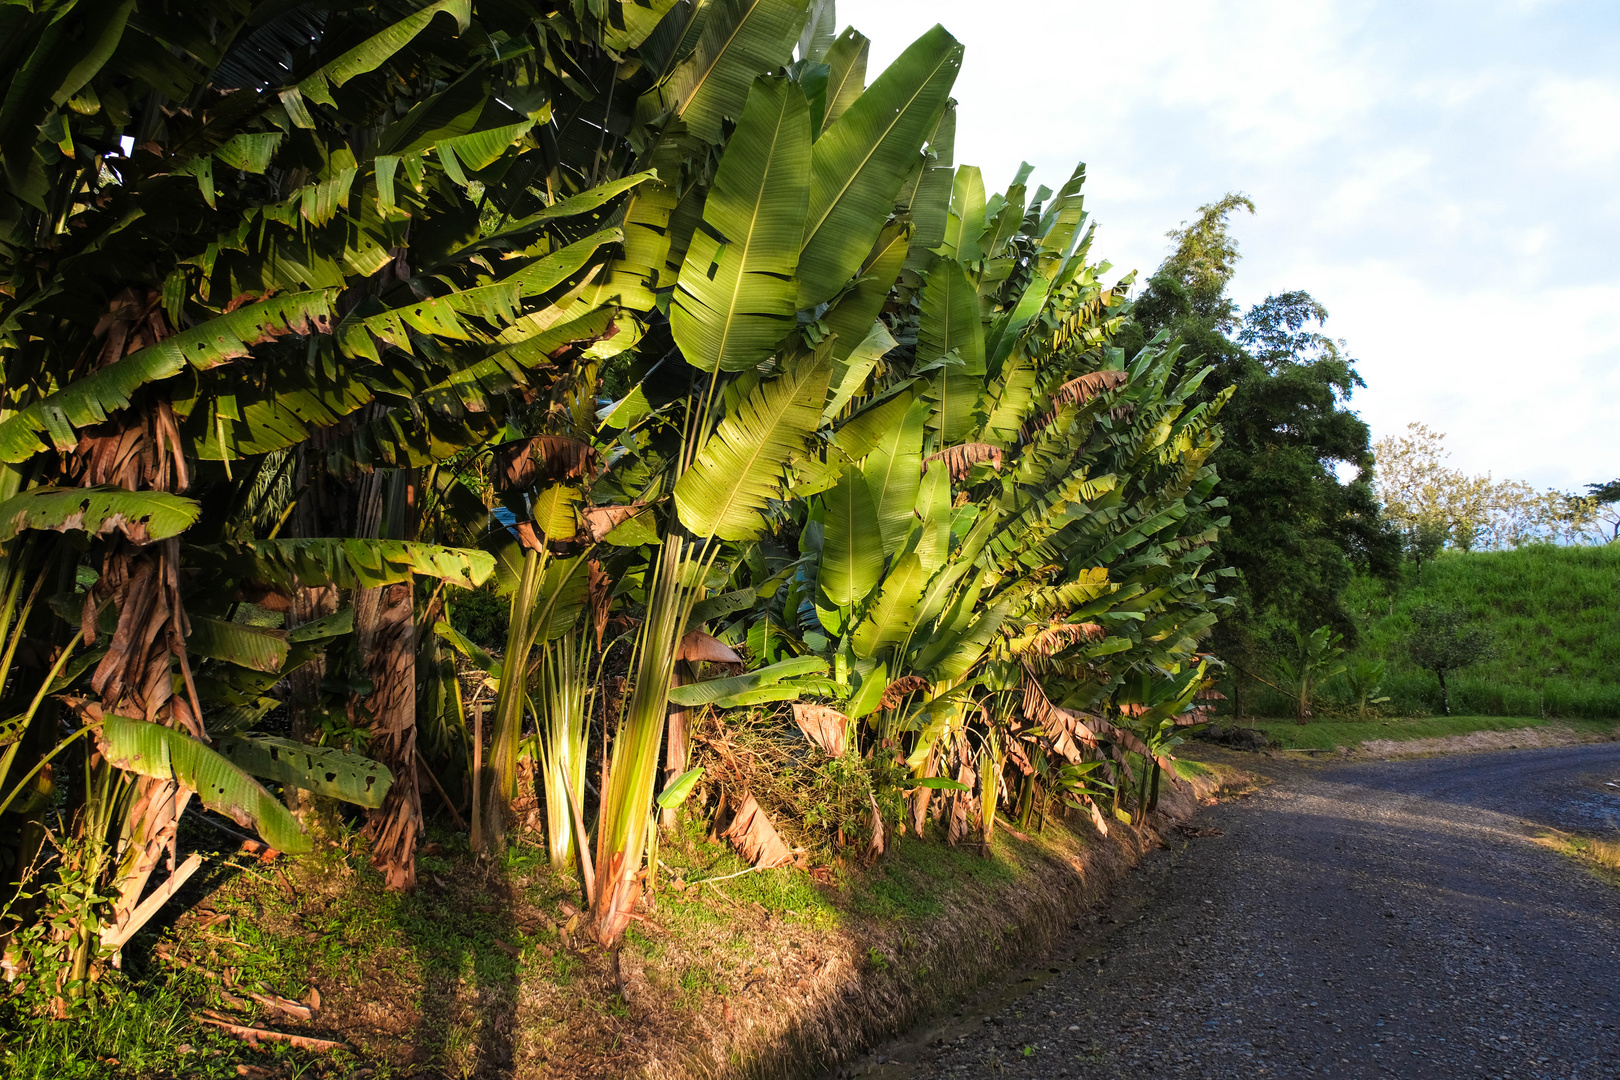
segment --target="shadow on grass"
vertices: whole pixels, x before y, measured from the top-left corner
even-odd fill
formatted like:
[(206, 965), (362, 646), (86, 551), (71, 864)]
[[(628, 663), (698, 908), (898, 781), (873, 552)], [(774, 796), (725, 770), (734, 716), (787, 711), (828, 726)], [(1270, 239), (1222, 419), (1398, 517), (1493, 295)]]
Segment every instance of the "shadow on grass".
[(496, 863), (463, 856), (452, 861), (423, 857), (418, 890), (398, 907), (399, 927), (421, 973), (415, 1041), (420, 1055), (449, 1075), (503, 1078), (515, 1075), (515, 1037), (519, 980), (517, 949), (512, 943), (516, 898), (506, 870)]

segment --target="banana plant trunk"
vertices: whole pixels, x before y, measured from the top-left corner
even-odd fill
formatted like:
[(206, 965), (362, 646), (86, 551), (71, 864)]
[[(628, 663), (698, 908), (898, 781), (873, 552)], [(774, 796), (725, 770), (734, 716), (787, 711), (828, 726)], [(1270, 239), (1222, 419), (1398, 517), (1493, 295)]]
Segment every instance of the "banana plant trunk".
[(373, 840), (372, 863), (384, 874), (389, 890), (411, 890), (415, 884), (415, 851), (423, 826), (416, 760), (415, 622), (412, 583), (408, 581), (356, 590), (355, 619), (362, 665), (373, 689), (364, 704), (370, 715), (370, 756), (387, 767), (394, 778), (381, 806), (369, 813), (365, 831)]

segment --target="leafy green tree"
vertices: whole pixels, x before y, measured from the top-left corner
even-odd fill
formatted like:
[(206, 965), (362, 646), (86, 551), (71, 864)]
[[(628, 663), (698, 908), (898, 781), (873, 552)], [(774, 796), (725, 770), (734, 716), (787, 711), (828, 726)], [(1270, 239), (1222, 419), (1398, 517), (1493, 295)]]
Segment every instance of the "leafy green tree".
[(1466, 612), (1460, 608), (1426, 603), (1411, 612), (1412, 630), (1407, 643), (1408, 654), (1415, 664), (1436, 674), (1440, 687), (1444, 715), (1450, 716), (1449, 693), (1446, 682), (1447, 673), (1489, 659), (1493, 652), (1493, 645), (1487, 629), (1471, 624)]
[[(1226, 292), (1240, 256), (1229, 227), (1232, 214), (1255, 209), (1246, 195), (1232, 194), (1199, 209), (1199, 218), (1168, 234), (1176, 245), (1137, 299), (1120, 338), (1127, 350), (1159, 333), (1170, 333), (1213, 369), (1199, 393), (1203, 401), (1231, 394), (1222, 414), (1222, 443), (1209, 460), (1219, 475), (1225, 518), (1217, 551), (1220, 562), (1237, 570), (1236, 610), (1216, 627), (1214, 650), (1252, 671), (1263, 661), (1271, 623), (1281, 622), (1287, 630), (1324, 624), (1351, 639), (1355, 628), (1339, 598), (1357, 567), (1387, 576), (1397, 568), (1401, 541), (1382, 523), (1371, 484), (1373, 463), (1367, 425), (1347, 406), (1353, 391), (1363, 384), (1341, 342), (1323, 333), (1327, 310), (1305, 291), (1274, 295), (1242, 314)], [(1343, 466), (1354, 470), (1348, 481), (1339, 477)]]

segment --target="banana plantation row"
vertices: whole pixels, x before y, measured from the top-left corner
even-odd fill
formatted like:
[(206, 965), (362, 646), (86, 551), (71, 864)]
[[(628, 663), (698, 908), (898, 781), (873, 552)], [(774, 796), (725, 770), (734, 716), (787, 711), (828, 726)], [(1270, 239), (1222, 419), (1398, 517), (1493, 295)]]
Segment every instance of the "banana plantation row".
[[(622, 0), (508, 3), (53, 2), (0, 8), (0, 68), (15, 73), (0, 113), (0, 462), (3, 889), (6, 966), (73, 998), (202, 863), (176, 840), (188, 806), (221, 812), (288, 855), (308, 850), (328, 796), (362, 808), (374, 860), (393, 888), (410, 888), (426, 813), (462, 806), (479, 849), (502, 845), (527, 776), (539, 785), (551, 859), (579, 870), (596, 940), (617, 942), (655, 865), (659, 820), (701, 785), (690, 761), (695, 730), (740, 711), (795, 736), (810, 767), (853, 761), (887, 788), (840, 828), (880, 853), (884, 829), (939, 819), (950, 841), (990, 838), (998, 808), (1019, 819), (1065, 804), (1106, 825), (1152, 806), (1175, 734), (1211, 692), (1199, 643), (1223, 602), (1208, 550), (1222, 521), (1210, 456), (1225, 395), (1200, 394), (1201, 372), (1163, 339), (1130, 356), (1109, 345), (1128, 304), (1091, 261), (1079, 168), (1056, 191), (1030, 186), (1027, 166), (998, 194), (952, 153), (960, 43), (936, 25), (868, 82), (868, 42), (821, 0)], [(453, 628), (452, 610), (472, 588), (494, 588), (510, 607), (504, 648), (488, 651)], [(764, 811), (729, 792), (742, 847), (760, 861), (786, 854)]]

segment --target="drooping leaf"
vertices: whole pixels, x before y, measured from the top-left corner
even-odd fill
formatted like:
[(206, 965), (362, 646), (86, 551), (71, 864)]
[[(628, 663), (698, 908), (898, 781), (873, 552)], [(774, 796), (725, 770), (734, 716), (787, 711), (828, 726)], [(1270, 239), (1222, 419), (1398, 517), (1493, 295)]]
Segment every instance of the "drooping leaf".
[(249, 774), (367, 808), (379, 808), (393, 780), (390, 772), (381, 764), (361, 755), (332, 747), (319, 747), (271, 736), (224, 736), (217, 742), (219, 753)]
[(286, 293), (216, 316), (101, 368), (0, 422), (0, 461), (17, 463), (46, 448), (45, 437), (59, 450), (68, 451), (77, 445), (76, 429), (103, 422), (111, 412), (129, 406), (132, 394), (142, 385), (179, 374), (189, 367), (202, 371), (250, 354), (250, 346), (290, 334), (330, 333), (333, 317), (332, 303), (337, 289)]
[(407, 45), (427, 27), (438, 13), (443, 12), (453, 15), (459, 31), (466, 31), (472, 15), (472, 0), (440, 0), (414, 12), (345, 52), (323, 66), (300, 82), (298, 91), (312, 100), (334, 106), (328, 87), (340, 87), (353, 78), (377, 69)]
[(257, 540), (200, 551), (221, 561), (225, 570), (240, 581), (287, 592), (299, 585), (318, 586), (332, 584), (345, 589), (372, 587), (406, 581), (417, 575), (435, 578), (471, 589), (483, 583), (494, 570), (495, 560), (489, 552), (398, 541), (331, 538)]
[(196, 792), (204, 806), (229, 816), (241, 826), (254, 828), (270, 847), (293, 855), (312, 849), (311, 841), (285, 806), (239, 767), (209, 747), (181, 731), (153, 723), (116, 716), (106, 716), (97, 734), (103, 756), (115, 767), (149, 777), (173, 781)]
[(274, 673), (281, 671), (288, 659), (289, 645), (285, 633), (193, 614), (190, 618), (191, 632), (186, 641), (187, 650), (199, 656), (223, 661), (261, 672)]
[(26, 530), (77, 531), (103, 537), (119, 532), (137, 545), (178, 535), (193, 524), (201, 511), (197, 501), (159, 491), (131, 491), (115, 485), (84, 488), (34, 487), (0, 504), (0, 542), (8, 541)]
[(801, 359), (782, 375), (757, 384), (720, 423), (706, 441), (692, 465), (676, 482), (674, 494), (680, 519), (695, 535), (742, 541), (758, 535), (766, 525), (762, 514), (769, 500), (780, 496), (785, 464), (818, 426), (830, 374), (830, 362), (823, 351)]
[(714, 703), (724, 698), (770, 686), (796, 676), (825, 673), (828, 669), (827, 662), (813, 655), (784, 660), (745, 674), (691, 683), (671, 688), (668, 695), (671, 703), (687, 707), (692, 707)]

